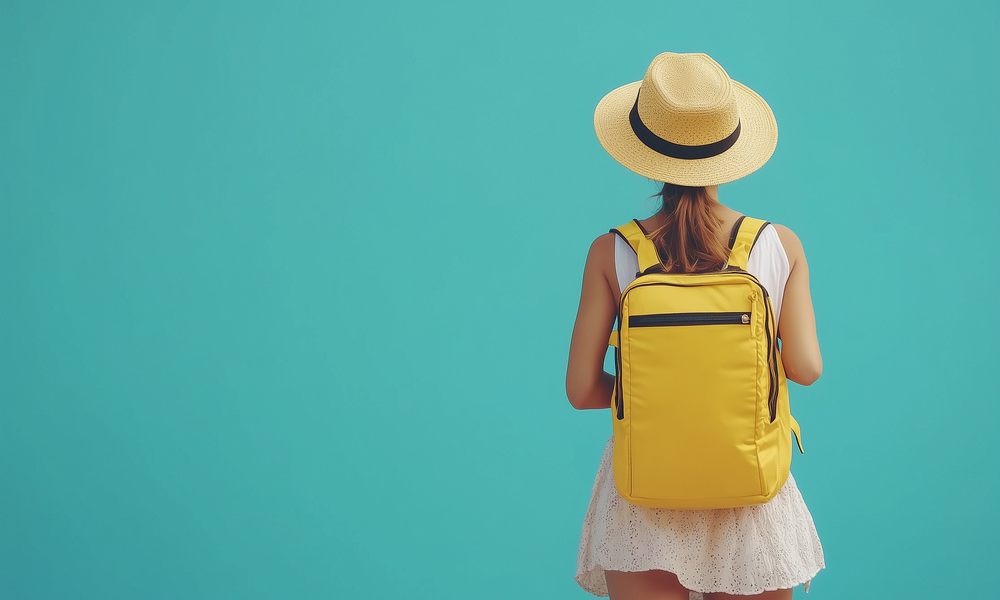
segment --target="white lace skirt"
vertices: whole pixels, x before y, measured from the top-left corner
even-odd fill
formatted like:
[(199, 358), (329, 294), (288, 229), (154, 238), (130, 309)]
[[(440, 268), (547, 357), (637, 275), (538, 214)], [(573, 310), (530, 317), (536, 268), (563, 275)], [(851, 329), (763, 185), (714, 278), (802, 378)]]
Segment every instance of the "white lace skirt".
[(681, 584), (693, 591), (692, 598), (700, 598), (702, 592), (723, 592), (739, 595), (748, 595), (805, 584), (806, 592), (810, 581), (824, 566), (823, 551), (811, 516), (791, 475), (777, 495), (765, 504), (731, 509), (703, 510), (670, 510), (635, 506), (622, 499), (614, 484), (612, 468), (613, 439), (607, 443), (596, 478), (588, 511), (585, 516), (575, 579), (583, 589), (597, 596), (608, 596), (604, 570), (627, 571), (663, 570), (676, 574)]

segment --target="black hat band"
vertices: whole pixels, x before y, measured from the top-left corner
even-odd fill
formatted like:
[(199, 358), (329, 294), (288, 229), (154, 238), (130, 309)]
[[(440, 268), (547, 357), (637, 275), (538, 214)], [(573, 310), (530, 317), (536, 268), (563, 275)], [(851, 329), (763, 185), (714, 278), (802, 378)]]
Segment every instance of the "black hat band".
[(676, 144), (661, 138), (647, 128), (638, 114), (638, 96), (630, 112), (629, 118), (632, 130), (642, 143), (659, 154), (673, 158), (690, 160), (707, 158), (719, 155), (733, 146), (739, 137), (741, 129), (739, 121), (734, 131), (727, 137), (719, 141), (709, 144), (692, 146)]

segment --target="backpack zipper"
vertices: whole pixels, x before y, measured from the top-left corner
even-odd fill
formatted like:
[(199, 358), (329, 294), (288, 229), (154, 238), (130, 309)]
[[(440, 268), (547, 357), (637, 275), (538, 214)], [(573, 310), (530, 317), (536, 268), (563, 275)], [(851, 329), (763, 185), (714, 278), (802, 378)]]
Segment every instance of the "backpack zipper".
[(685, 326), (712, 325), (750, 325), (750, 314), (745, 312), (715, 312), (713, 313), (674, 313), (639, 315), (632, 315), (629, 319), (629, 327)]

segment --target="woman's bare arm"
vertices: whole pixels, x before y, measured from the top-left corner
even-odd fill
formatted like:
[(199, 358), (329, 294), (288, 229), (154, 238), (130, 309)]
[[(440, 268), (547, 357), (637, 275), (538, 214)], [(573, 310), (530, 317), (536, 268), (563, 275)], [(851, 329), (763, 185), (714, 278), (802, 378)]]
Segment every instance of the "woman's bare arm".
[(791, 270), (783, 295), (779, 327), (779, 336), (781, 340), (781, 358), (787, 378), (802, 385), (809, 385), (818, 379), (822, 372), (822, 362), (816, 329), (815, 318), (809, 287), (809, 271), (803, 247), (797, 236), (785, 226), (775, 225), (776, 230), (788, 257)]
[(608, 340), (616, 315), (616, 304), (612, 287), (607, 274), (614, 272), (614, 234), (601, 235), (592, 243), (585, 267), (580, 302), (572, 336), (566, 380), (566, 393), (571, 404), (578, 409), (610, 408), (615, 376), (605, 372), (603, 367), (608, 345)]

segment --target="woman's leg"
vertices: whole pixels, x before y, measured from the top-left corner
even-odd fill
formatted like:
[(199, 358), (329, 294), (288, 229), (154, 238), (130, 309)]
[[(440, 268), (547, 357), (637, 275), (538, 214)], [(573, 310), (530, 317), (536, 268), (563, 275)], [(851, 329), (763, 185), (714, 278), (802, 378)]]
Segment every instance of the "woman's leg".
[(688, 600), (689, 596), (688, 590), (682, 586), (674, 574), (666, 571), (653, 570), (637, 572), (605, 571), (605, 577), (611, 600)]
[(751, 599), (768, 600), (792, 600), (792, 589), (781, 589), (779, 590), (769, 591), (759, 594), (750, 596), (740, 595), (733, 595), (720, 592), (704, 594), (705, 600), (747, 600)]

